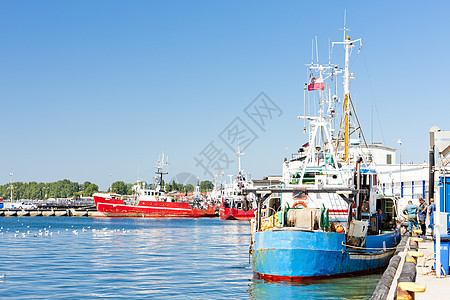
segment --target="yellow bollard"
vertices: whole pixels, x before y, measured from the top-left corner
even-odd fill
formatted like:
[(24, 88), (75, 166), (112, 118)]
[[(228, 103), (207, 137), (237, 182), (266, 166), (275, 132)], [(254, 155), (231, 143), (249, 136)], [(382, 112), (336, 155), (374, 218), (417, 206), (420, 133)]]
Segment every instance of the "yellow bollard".
[(419, 242), (423, 242), (423, 238), (414, 237), (410, 239), (412, 240), (410, 241)]
[(422, 230), (418, 229), (414, 229), (413, 232), (414, 233), (416, 234), (414, 235), (421, 235), (422, 234)]
[(418, 293), (425, 292), (427, 286), (413, 282), (400, 282), (398, 285), (397, 296), (397, 300), (414, 300), (415, 298), (415, 293)]
[(412, 262), (417, 263), (417, 261), (418, 257), (422, 257), (425, 255), (421, 252), (417, 251), (408, 251), (406, 257), (406, 262)]
[(418, 246), (419, 241), (420, 242), (423, 242), (423, 238), (413, 237), (410, 240), (410, 244), (413, 245)]

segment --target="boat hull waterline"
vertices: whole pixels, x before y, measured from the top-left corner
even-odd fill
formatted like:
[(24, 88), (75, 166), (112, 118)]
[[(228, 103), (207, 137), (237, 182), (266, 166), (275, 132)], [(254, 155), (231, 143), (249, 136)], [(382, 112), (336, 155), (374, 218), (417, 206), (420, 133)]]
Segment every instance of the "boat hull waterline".
[(346, 248), (345, 243), (345, 233), (310, 231), (268, 231), (256, 232), (254, 237), (255, 242), (252, 254), (252, 264), (255, 275), (262, 279), (288, 281), (299, 281), (311, 279), (316, 279), (366, 273), (386, 267), (395, 251), (395, 247), (402, 237), (398, 228), (391, 232), (374, 236), (367, 236), (365, 249), (361, 248)]

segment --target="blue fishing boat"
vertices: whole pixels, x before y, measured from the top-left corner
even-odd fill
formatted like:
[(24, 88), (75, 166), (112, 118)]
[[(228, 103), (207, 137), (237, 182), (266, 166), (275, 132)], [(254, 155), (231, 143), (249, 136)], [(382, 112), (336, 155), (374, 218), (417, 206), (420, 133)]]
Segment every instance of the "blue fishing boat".
[[(257, 196), (258, 208), (256, 216), (252, 221), (252, 239), (251, 250), (253, 271), (258, 277), (274, 280), (302, 280), (369, 272), (386, 267), (401, 237), (399, 223), (396, 211), (396, 199), (378, 194), (381, 189), (370, 151), (365, 151), (367, 147), (350, 95), (350, 81), (354, 76), (349, 70), (350, 51), (357, 46), (361, 47), (361, 39), (351, 40), (344, 27), (344, 38), (342, 42), (332, 42), (332, 48), (339, 44), (344, 47), (345, 59), (343, 69), (331, 63), (324, 65), (312, 61), (309, 67), (309, 83), (305, 85), (304, 89), (319, 99), (318, 112), (317, 116), (299, 116), (305, 122), (304, 133), (308, 133), (309, 139), (290, 159), (284, 159), (283, 166), (282, 186), (248, 190)], [(342, 80), (344, 88), (340, 102), (337, 80)], [(340, 122), (335, 122), (336, 115), (341, 115)], [(305, 126), (309, 121), (309, 129)], [(342, 101), (342, 107), (337, 106)]]

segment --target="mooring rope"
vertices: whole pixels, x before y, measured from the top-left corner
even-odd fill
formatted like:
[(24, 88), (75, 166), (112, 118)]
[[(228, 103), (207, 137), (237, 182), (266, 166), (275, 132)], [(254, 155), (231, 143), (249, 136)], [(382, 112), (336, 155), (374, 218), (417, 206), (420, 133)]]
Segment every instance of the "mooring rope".
[(362, 250), (392, 250), (396, 249), (398, 247), (386, 248), (372, 248), (360, 247), (347, 244), (346, 245), (343, 241), (342, 244), (343, 246), (352, 248)]

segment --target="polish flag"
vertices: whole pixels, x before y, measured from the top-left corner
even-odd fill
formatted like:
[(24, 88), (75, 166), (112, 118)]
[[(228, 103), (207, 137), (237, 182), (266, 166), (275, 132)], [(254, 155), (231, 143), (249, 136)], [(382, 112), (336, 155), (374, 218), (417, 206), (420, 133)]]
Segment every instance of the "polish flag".
[(324, 82), (322, 77), (318, 77), (318, 78), (313, 77), (308, 85), (308, 91), (319, 90), (324, 90)]

